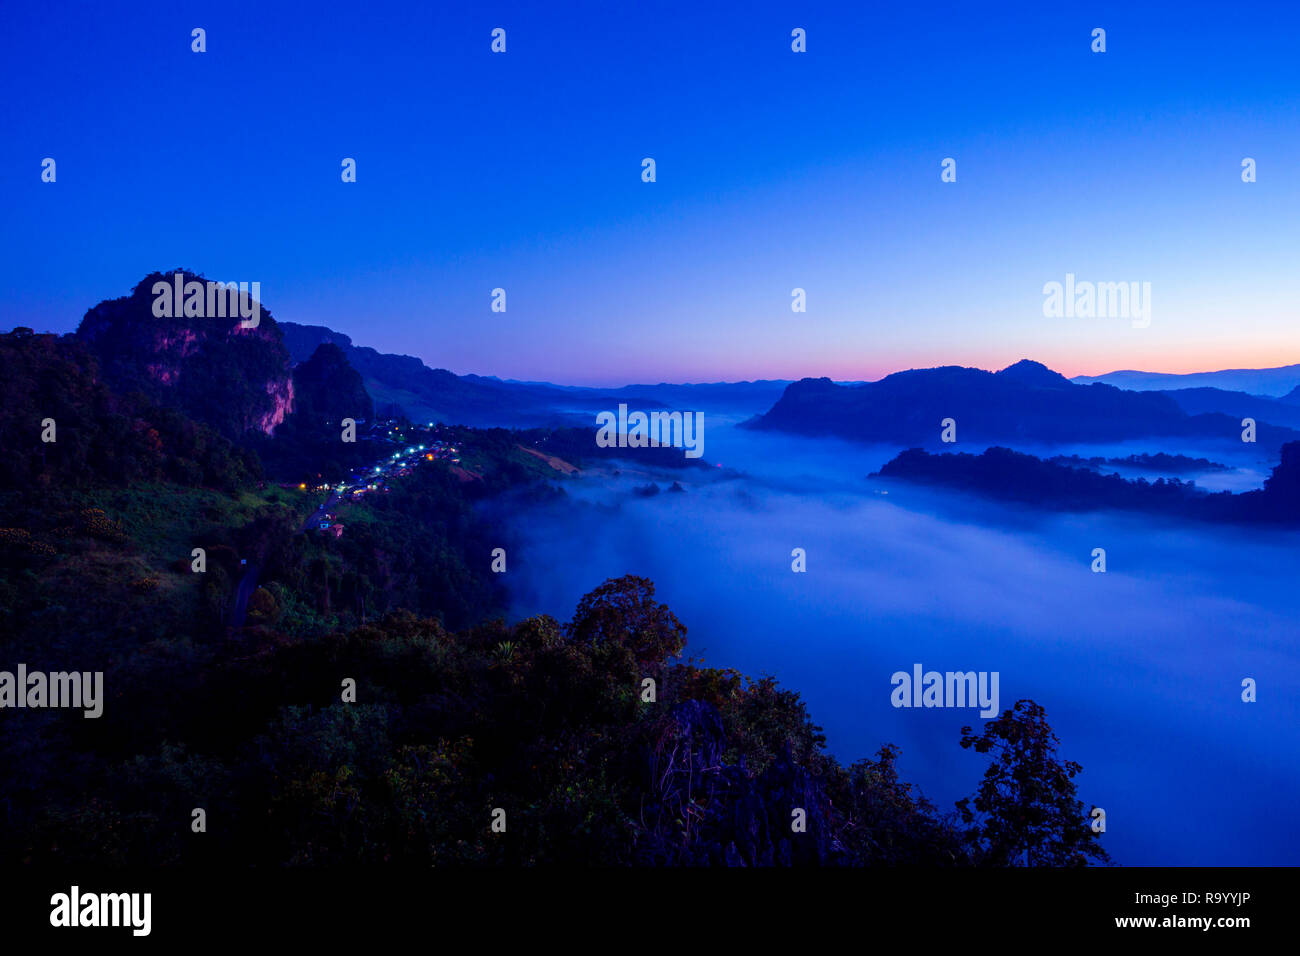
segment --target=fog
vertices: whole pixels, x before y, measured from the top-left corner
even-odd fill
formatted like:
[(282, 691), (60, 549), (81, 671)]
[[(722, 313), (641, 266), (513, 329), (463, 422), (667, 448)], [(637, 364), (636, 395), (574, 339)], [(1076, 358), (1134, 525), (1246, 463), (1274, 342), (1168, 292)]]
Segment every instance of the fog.
[[(1051, 514), (1009, 509), (977, 499), (866, 479), (898, 450), (753, 432), (726, 425), (707, 432), (705, 459), (723, 467), (652, 474), (631, 461), (619, 475), (593, 473), (566, 483), (567, 501), (517, 514), (512, 523), (524, 537), (509, 565), (515, 615), (549, 613), (565, 621), (580, 597), (610, 576), (643, 574), (688, 628), (687, 655), (755, 677), (768, 673), (802, 695), (832, 750), (844, 762), (873, 754), (886, 741), (901, 746), (900, 773), (944, 809), (976, 788), (987, 759), (958, 747), (961, 727), (983, 723), (976, 709), (893, 708), (890, 675), (920, 662), (926, 671), (999, 671), (1002, 710), (1027, 697), (1043, 705), (1061, 742), (1060, 755), (1083, 764), (1078, 796), (1107, 810), (1104, 846), (1123, 864), (1279, 864), (1300, 862), (1300, 824), (1293, 810), (1300, 795), (1300, 671), (1295, 644), (1300, 563), (1293, 536), (1117, 514)], [(1091, 456), (1162, 450), (1227, 460), (1204, 449), (1135, 445), (1049, 450)], [(1250, 458), (1225, 480), (1256, 488), (1268, 468)], [(1257, 703), (1240, 700), (1245, 677), (1258, 682)], [(1092, 573), (1092, 550), (1106, 549), (1107, 573)], [(807, 572), (791, 571), (793, 548), (806, 549)], [(651, 498), (633, 492), (652, 479), (665, 491)], [(676, 479), (687, 491), (666, 491)]]

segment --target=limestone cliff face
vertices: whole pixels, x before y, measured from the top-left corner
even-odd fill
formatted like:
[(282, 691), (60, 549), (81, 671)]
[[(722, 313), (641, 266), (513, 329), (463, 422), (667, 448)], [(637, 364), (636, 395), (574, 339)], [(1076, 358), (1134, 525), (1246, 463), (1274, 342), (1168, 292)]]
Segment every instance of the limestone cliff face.
[(256, 430), (269, 435), (294, 411), (295, 393), (293, 378), (281, 380), (267, 381), (266, 391), (272, 402), (270, 410), (253, 416), (245, 425), (248, 430)]
[(75, 336), (86, 344), (99, 361), (104, 379), (118, 391), (141, 391), (157, 402), (178, 406), (193, 419), (208, 423), (233, 439), (251, 430), (270, 435), (294, 409), (294, 391), (290, 362), (279, 327), (264, 306), (257, 302), (257, 326), (244, 327), (238, 309), (213, 308), (213, 296), (187, 302), (170, 294), (179, 273), (181, 286), (193, 282), (208, 286), (205, 277), (183, 270), (147, 275), (128, 296), (102, 302), (87, 312)]

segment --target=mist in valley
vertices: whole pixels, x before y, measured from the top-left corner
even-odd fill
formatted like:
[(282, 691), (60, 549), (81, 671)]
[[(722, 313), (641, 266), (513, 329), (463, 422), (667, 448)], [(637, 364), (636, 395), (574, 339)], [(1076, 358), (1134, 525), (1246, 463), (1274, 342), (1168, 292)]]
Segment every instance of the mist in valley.
[[(901, 746), (900, 772), (944, 809), (975, 790), (987, 759), (958, 747), (962, 726), (982, 724), (977, 708), (894, 708), (890, 676), (920, 663), (925, 670), (999, 672), (1001, 710), (1026, 697), (1045, 706), (1063, 757), (1083, 764), (1078, 796), (1108, 814), (1104, 845), (1121, 864), (1294, 864), (1300, 857), (1300, 825), (1292, 811), (1300, 792), (1300, 668), (1295, 647), (1300, 561), (1291, 534), (1114, 513), (1053, 514), (867, 477), (900, 449), (742, 430), (729, 423), (708, 430), (704, 454), (711, 467), (650, 472), (635, 461), (564, 483), (565, 498), (516, 513), (510, 523), (521, 539), (509, 566), (514, 615), (549, 613), (565, 621), (581, 596), (611, 576), (642, 574), (689, 629), (686, 653), (711, 666), (736, 668), (754, 678), (768, 673), (801, 695), (842, 762), (870, 755), (887, 741)], [(1257, 454), (1141, 443), (1131, 446), (1020, 449), (1038, 454), (1125, 455), (1143, 451), (1189, 454), (1234, 465), (1220, 480), (1235, 491), (1257, 486), (1269, 472)], [(1258, 703), (1242, 702), (1242, 679), (1258, 683)], [(1091, 571), (1093, 548), (1106, 549), (1107, 573)], [(806, 550), (807, 572), (792, 572), (792, 549)], [(663, 490), (654, 496), (637, 493), (652, 481)]]

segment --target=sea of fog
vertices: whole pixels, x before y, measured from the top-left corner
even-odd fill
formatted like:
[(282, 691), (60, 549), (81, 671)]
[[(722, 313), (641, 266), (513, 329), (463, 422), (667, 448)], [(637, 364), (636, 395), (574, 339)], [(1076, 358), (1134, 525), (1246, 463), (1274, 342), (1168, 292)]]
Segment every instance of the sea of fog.
[[(1047, 514), (867, 477), (898, 450), (743, 430), (713, 417), (704, 456), (726, 468), (649, 474), (630, 462), (619, 475), (595, 474), (564, 483), (568, 500), (513, 515), (512, 524), (524, 538), (509, 565), (517, 615), (548, 613), (566, 621), (580, 597), (610, 576), (643, 574), (688, 628), (687, 655), (754, 676), (770, 674), (802, 695), (832, 750), (843, 762), (873, 754), (886, 741), (901, 747), (900, 773), (945, 810), (976, 789), (987, 759), (958, 747), (961, 727), (983, 723), (976, 710), (891, 707), (891, 675), (920, 663), (926, 671), (998, 671), (1002, 710), (1027, 697), (1043, 705), (1060, 741), (1060, 755), (1085, 767), (1077, 782), (1080, 799), (1106, 809), (1105, 846), (1118, 863), (1133, 865), (1300, 864), (1300, 657), (1296, 625), (1300, 618), (1300, 555), (1294, 535), (1151, 519), (1132, 514)], [(1139, 444), (1023, 450), (1114, 457), (1145, 451), (1179, 452), (1235, 465), (1234, 472), (1194, 477), (1204, 486), (1239, 491), (1260, 485), (1271, 465), (1252, 450)], [(1107, 573), (1092, 573), (1092, 550), (1106, 549)], [(1242, 702), (1242, 679), (1257, 681), (1257, 703)], [(807, 572), (793, 573), (791, 550), (806, 549)], [(666, 491), (651, 498), (633, 492), (652, 479)], [(680, 479), (684, 494), (665, 489)]]

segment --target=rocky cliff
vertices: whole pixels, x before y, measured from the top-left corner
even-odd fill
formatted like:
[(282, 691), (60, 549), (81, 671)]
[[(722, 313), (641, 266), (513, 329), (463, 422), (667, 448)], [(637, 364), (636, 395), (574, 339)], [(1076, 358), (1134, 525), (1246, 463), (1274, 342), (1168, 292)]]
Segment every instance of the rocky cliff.
[(179, 288), (206, 291), (210, 283), (203, 276), (180, 269), (146, 276), (129, 295), (99, 303), (87, 312), (75, 335), (98, 358), (106, 382), (119, 392), (141, 392), (155, 401), (177, 406), (192, 418), (209, 424), (233, 439), (251, 431), (270, 435), (294, 409), (294, 389), (290, 359), (277, 323), (251, 292), (242, 302), (253, 307), (255, 320), (243, 318), (238, 309), (222, 307), (220, 294), (214, 295), (172, 297), (180, 275)]

